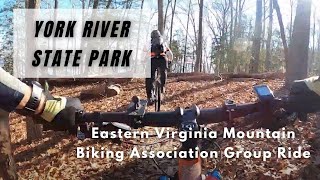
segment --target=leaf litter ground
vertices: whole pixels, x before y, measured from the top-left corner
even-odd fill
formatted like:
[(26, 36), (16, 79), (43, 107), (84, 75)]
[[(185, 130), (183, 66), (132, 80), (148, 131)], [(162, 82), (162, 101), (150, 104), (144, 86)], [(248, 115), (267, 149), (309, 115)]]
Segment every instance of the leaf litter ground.
[[(19, 175), (21, 179), (156, 179), (161, 172), (151, 159), (131, 159), (127, 157), (120, 163), (114, 159), (76, 159), (76, 147), (93, 146), (97, 148), (106, 147), (112, 151), (132, 149), (133, 145), (114, 143), (108, 140), (88, 140), (81, 141), (62, 132), (45, 132), (42, 138), (31, 143), (27, 143), (24, 118), (16, 114), (11, 114), (11, 138)], [(225, 179), (296, 179), (299, 177), (307, 179), (316, 179), (319, 172), (317, 165), (320, 164), (320, 142), (318, 138), (320, 124), (315, 116), (311, 116), (309, 123), (298, 122), (286, 129), (296, 131), (296, 140), (285, 140), (267, 139), (263, 140), (251, 139), (239, 139), (233, 140), (221, 139), (217, 140), (222, 149), (227, 147), (244, 148), (248, 150), (257, 149), (263, 149), (272, 150), (281, 145), (294, 148), (300, 146), (312, 152), (312, 159), (280, 159), (272, 158), (264, 162), (260, 159), (229, 159), (223, 158), (218, 167)], [(276, 92), (283, 94), (287, 93), (282, 88), (283, 80), (247, 79), (237, 79), (220, 81), (206, 80), (180, 80), (175, 77), (168, 79), (165, 98), (165, 102), (162, 107), (162, 111), (171, 110), (177, 107), (190, 107), (193, 103), (202, 108), (212, 108), (221, 106), (225, 99), (232, 99), (238, 103), (254, 102), (256, 97), (252, 90), (252, 86), (258, 84), (267, 84)], [(121, 94), (113, 97), (102, 97), (84, 101), (83, 104), (86, 111), (125, 111), (128, 104), (134, 94), (145, 99), (144, 80), (140, 79), (135, 79), (130, 82), (121, 84), (122, 88)], [(99, 82), (76, 85), (68, 85), (53, 88), (52, 93), (56, 95), (78, 97), (82, 90), (86, 90), (95, 86), (99, 86)], [(172, 174), (176, 171), (177, 159), (156, 159), (166, 173)], [(170, 150), (180, 145), (173, 141), (165, 141), (152, 147), (156, 150)], [(159, 139), (151, 138), (139, 140), (140, 143), (148, 143), (157, 141)], [(217, 130), (221, 130), (225, 124), (221, 123), (212, 126)], [(216, 166), (212, 163), (208, 162), (204, 165), (209, 169)], [(151, 130), (147, 126), (144, 130)], [(142, 150), (147, 147), (138, 147)], [(153, 106), (148, 108), (152, 111)]]

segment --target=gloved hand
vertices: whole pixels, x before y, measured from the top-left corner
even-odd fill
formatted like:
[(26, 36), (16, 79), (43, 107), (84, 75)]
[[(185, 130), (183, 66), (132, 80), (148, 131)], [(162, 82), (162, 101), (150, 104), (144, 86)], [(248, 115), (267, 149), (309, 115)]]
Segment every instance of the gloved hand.
[[(32, 115), (34, 121), (39, 124), (43, 124), (43, 129), (45, 130), (64, 131), (68, 131), (73, 134), (74, 133), (76, 133), (75, 114), (77, 110), (82, 110), (83, 108), (79, 99), (77, 98), (55, 97), (51, 95), (48, 91), (48, 87), (43, 93), (45, 94), (47, 100), (46, 100), (43, 112), (37, 115)], [(16, 110), (16, 112), (23, 115), (30, 116), (30, 113), (26, 111), (22, 110)]]
[(67, 130), (72, 134), (76, 133), (77, 127), (75, 123), (75, 115), (77, 110), (82, 110), (83, 108), (79, 99), (77, 98), (76, 98), (54, 97), (50, 95), (47, 95), (48, 99), (46, 103), (43, 113), (39, 116), (43, 119), (49, 123), (44, 123), (44, 130), (65, 131)]
[(306, 79), (300, 80), (294, 82), (291, 87), (290, 92), (288, 99), (288, 104), (286, 108), (287, 111), (300, 113), (312, 113), (320, 111), (320, 80), (318, 76), (314, 76), (316, 77), (311, 77)]
[(250, 125), (250, 128), (255, 129), (260, 128), (264, 128), (268, 129), (272, 131), (277, 130), (288, 125), (292, 123), (296, 120), (298, 114), (294, 113), (290, 113), (284, 110), (285, 109), (271, 110), (271, 109), (264, 112), (257, 112), (246, 116), (245, 119), (246, 124)]
[(261, 112), (250, 115), (247, 117), (247, 121), (255, 121), (259, 122), (255, 125), (273, 130), (278, 129), (287, 125), (291, 122), (298, 118), (302, 121), (307, 121), (307, 113), (312, 113), (320, 111), (320, 82), (319, 77), (312, 77), (306, 79), (294, 81), (294, 83), (292, 84), (288, 98), (286, 100), (286, 104), (285, 109), (270, 109), (265, 112)]

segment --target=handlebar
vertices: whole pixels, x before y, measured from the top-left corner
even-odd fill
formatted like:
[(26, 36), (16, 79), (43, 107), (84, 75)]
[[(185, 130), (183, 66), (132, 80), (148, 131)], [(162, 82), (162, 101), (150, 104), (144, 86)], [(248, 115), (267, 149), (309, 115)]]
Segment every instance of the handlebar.
[[(269, 107), (283, 107), (285, 100), (275, 99), (271, 101), (250, 103), (237, 105), (233, 101), (227, 100), (222, 107), (214, 108), (202, 109), (200, 110), (197, 106), (193, 106), (187, 109), (177, 108), (173, 111), (159, 112), (145, 112), (146, 105), (146, 101), (142, 100), (137, 100), (137, 97), (134, 97), (135, 100), (130, 104), (127, 112), (96, 112), (88, 113), (81, 111), (78, 112), (76, 118), (78, 124), (92, 122), (96, 124), (101, 124), (105, 122), (114, 122), (123, 123), (135, 128), (146, 126), (163, 127), (167, 127), (178, 126), (182, 121), (189, 120), (196, 120), (196, 123), (200, 125), (213, 123), (217, 123), (230, 120), (234, 118), (244, 117), (244, 116), (258, 112), (266, 111)], [(189, 116), (193, 114), (193, 117)]]
[[(109, 122), (114, 122), (126, 124), (133, 128), (137, 128), (146, 126), (159, 127), (177, 127), (181, 131), (187, 131), (191, 132), (202, 130), (199, 125), (215, 123), (226, 121), (230, 122), (234, 118), (244, 117), (248, 115), (261, 112), (269, 115), (273, 113), (274, 110), (281, 108), (288, 110), (290, 103), (287, 98), (279, 99), (275, 98), (269, 88), (264, 86), (256, 87), (256, 89), (259, 99), (257, 102), (237, 105), (232, 100), (226, 100), (223, 106), (216, 108), (199, 109), (198, 107), (194, 105), (189, 108), (183, 109), (179, 107), (173, 111), (159, 112), (146, 112), (147, 101), (141, 100), (137, 97), (133, 97), (126, 112), (96, 112), (88, 113), (81, 111), (77, 112), (76, 117), (76, 124), (85, 126), (78, 127), (77, 137), (81, 139), (83, 138), (90, 137), (90, 127), (87, 123), (94, 123), (93, 126), (105, 127), (103, 123)], [(199, 138), (186, 137), (186, 141), (182, 142), (181, 151), (196, 149), (200, 142)], [(278, 121), (278, 118), (276, 122), (277, 123), (286, 125), (286, 121)], [(201, 174), (201, 164), (198, 162), (199, 171)], [(195, 157), (188, 156), (186, 161), (194, 158)], [(269, 122), (267, 123), (274, 125), (273, 122)], [(193, 169), (195, 166), (193, 163), (192, 165)], [(117, 127), (120, 131), (122, 128)], [(185, 168), (190, 172), (189, 168)]]

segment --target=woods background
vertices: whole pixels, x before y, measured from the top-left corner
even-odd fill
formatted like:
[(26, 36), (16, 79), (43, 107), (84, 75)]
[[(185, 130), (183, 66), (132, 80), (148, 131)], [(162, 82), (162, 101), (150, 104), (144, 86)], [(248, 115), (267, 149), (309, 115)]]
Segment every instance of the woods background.
[[(193, 103), (205, 108), (220, 106), (226, 97), (232, 97), (239, 103), (250, 102), (256, 98), (248, 87), (263, 83), (269, 84), (271, 88), (277, 91), (281, 89), (283, 84), (282, 79), (278, 80), (259, 79), (233, 80), (223, 80), (216, 83), (212, 75), (231, 74), (244, 74), (249, 75), (270, 72), (276, 72), (285, 73), (287, 86), (295, 79), (301, 79), (308, 76), (320, 74), (320, 18), (317, 13), (317, 1), (305, 0), (8, 0), (0, 2), (0, 63), (7, 71), (12, 72), (13, 54), (13, 8), (33, 8), (50, 9), (67, 8), (71, 9), (106, 8), (151, 9), (153, 15), (150, 19), (154, 29), (159, 29), (172, 50), (174, 55), (171, 71), (177, 73), (169, 78), (167, 95), (165, 99), (164, 110), (170, 110), (178, 106), (183, 107), (189, 107)], [(54, 177), (58, 179), (80, 177), (86, 178), (103, 177), (113, 179), (121, 175), (137, 179), (144, 178), (151, 166), (145, 160), (128, 161), (125, 166), (121, 163), (111, 160), (106, 164), (106, 160), (98, 160), (94, 162), (75, 158), (73, 147), (88, 144), (98, 146), (107, 145), (113, 150), (130, 147), (111, 145), (107, 142), (99, 143), (93, 141), (83, 142), (71, 139), (67, 135), (50, 132), (43, 134), (40, 126), (34, 124), (30, 118), (26, 121), (20, 116), (12, 113), (10, 125), (7, 118), (3, 118), (0, 122), (0, 130), (5, 136), (0, 144), (6, 144), (0, 164), (0, 176), (2, 171), (8, 171), (12, 177), (16, 177), (14, 164), (12, 158), (14, 154), (17, 164), (19, 176), (29, 180), (35, 177)], [(308, 165), (308, 161), (273, 160), (269, 162), (278, 171), (272, 175), (264, 175), (269, 172), (270, 168), (258, 160), (254, 162), (246, 159), (227, 162), (221, 165), (225, 177), (236, 177), (242, 179), (249, 177), (256, 180), (262, 177), (291, 178), (298, 177), (298, 170), (302, 170), (302, 175), (307, 179), (313, 178), (320, 173), (317, 169), (320, 156), (320, 151), (314, 154), (316, 165)], [(140, 78), (122, 85), (123, 93), (115, 97), (100, 96), (99, 98), (83, 101), (84, 108), (89, 111), (99, 110), (104, 111), (124, 111), (133, 95), (145, 96), (144, 83)], [(291, 127), (300, 132), (300, 136), (293, 141), (281, 142), (268, 140), (264, 141), (226, 142), (222, 147), (238, 144), (244, 147), (276, 147), (285, 145), (297, 147), (302, 144), (308, 147), (310, 136), (320, 136), (312, 132), (320, 127), (314, 116), (311, 123), (298, 123)], [(91, 87), (101, 87), (100, 81), (83, 85), (70, 84), (54, 87), (51, 93), (63, 96), (79, 97), (83, 91), (91, 91)], [(194, 79), (184, 77), (188, 72), (204, 72)], [(13, 153), (10, 146), (9, 125), (12, 133)], [(311, 145), (319, 146), (318, 138)], [(169, 161), (164, 160), (166, 168)], [(172, 143), (166, 147), (172, 148)], [(158, 173), (155, 169), (152, 174)], [(128, 173), (127, 169), (133, 170)], [(140, 169), (133, 169), (132, 166)]]
[[(274, 71), (286, 72), (298, 76), (291, 75), (292, 79), (301, 78), (307, 75), (319, 74), (320, 66), (320, 35), (319, 31), (320, 19), (317, 14), (317, 1), (308, 0), (264, 0), (159, 0), (8, 0), (0, 3), (0, 58), (0, 62), (8, 71), (12, 71), (12, 53), (13, 40), (12, 17), (14, 8), (87, 8), (132, 8), (136, 9), (143, 8), (150, 9), (154, 16), (150, 18), (154, 28), (161, 31), (174, 54), (174, 61), (171, 71), (176, 72), (184, 72), (227, 73), (254, 73)], [(302, 53), (301, 43), (307, 44), (308, 49)]]

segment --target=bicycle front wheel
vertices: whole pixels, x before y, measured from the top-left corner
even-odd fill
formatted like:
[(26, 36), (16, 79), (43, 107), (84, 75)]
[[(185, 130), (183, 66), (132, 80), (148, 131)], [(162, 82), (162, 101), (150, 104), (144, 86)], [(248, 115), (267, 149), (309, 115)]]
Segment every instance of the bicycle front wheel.
[(161, 103), (161, 81), (160, 68), (158, 68), (156, 72), (155, 83), (155, 104), (154, 102), (155, 106), (155, 111), (158, 112), (160, 111)]

